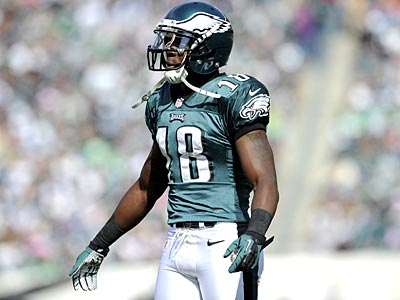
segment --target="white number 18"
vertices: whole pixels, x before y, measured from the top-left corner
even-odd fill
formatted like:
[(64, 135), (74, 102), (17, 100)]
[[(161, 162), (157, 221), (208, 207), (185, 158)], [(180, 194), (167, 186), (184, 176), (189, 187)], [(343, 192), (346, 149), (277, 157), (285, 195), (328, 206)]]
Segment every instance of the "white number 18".
[[(176, 133), (177, 149), (179, 160), (179, 166), (181, 177), (183, 182), (206, 182), (211, 179), (210, 162), (203, 152), (204, 151), (202, 143), (202, 132), (198, 127), (192, 126), (181, 126)], [(157, 139), (160, 149), (165, 157), (167, 158), (167, 168), (170, 170), (171, 157), (167, 149), (168, 142), (167, 141), (167, 127), (160, 127), (157, 132)], [(170, 177), (170, 183), (172, 180), (170, 175)]]

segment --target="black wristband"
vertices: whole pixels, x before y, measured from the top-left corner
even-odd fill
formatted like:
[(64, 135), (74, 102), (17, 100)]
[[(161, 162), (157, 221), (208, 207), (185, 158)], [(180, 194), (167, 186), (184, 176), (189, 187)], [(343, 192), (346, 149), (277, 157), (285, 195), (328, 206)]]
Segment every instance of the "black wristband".
[(119, 227), (113, 214), (111, 217), (90, 243), (89, 246), (92, 249), (106, 256), (109, 251), (109, 247), (125, 233), (127, 232)]
[(251, 232), (264, 236), (267, 231), (269, 227), (273, 217), (272, 216), (269, 212), (263, 209), (257, 208), (252, 211), (250, 220), (246, 232)]

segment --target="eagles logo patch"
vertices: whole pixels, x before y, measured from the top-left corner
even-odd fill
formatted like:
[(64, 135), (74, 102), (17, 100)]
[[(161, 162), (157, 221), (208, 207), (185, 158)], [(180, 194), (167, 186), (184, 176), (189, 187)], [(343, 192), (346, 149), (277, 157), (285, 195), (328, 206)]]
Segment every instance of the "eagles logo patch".
[(240, 111), (240, 116), (245, 119), (253, 120), (257, 118), (257, 117), (261, 117), (268, 116), (270, 108), (270, 100), (269, 96), (265, 94), (261, 94), (251, 99), (245, 104), (242, 107)]
[(181, 113), (183, 114), (176, 114), (172, 113), (171, 112), (169, 121), (172, 122), (176, 120), (181, 121), (179, 122), (184, 122), (185, 118), (185, 114)]

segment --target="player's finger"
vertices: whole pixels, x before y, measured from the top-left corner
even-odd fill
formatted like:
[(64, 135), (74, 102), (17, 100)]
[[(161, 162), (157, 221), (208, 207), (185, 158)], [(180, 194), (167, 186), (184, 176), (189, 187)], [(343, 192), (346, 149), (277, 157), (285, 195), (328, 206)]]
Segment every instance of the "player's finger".
[(246, 255), (241, 263), (241, 267), (246, 270), (251, 269), (255, 261), (255, 254), (254, 252), (250, 252), (250, 253)]
[(242, 252), (244, 251), (240, 251), (237, 255), (233, 262), (228, 270), (229, 273), (233, 273), (238, 271), (238, 267), (239, 267), (244, 257), (244, 256)]
[(259, 256), (256, 256), (256, 257), (253, 264), (252, 263), (251, 269), (253, 269), (257, 266), (258, 262)]
[(81, 274), (81, 276), (79, 278), (79, 283), (80, 287), (83, 291), (87, 291), (87, 287), (86, 276), (85, 274)]
[(233, 251), (235, 249), (228, 248), (225, 252), (223, 256), (225, 258), (229, 256)]
[(224, 256), (225, 258), (230, 255), (233, 251), (237, 249), (238, 245), (236, 242), (233, 242), (227, 249), (224, 254)]
[(95, 274), (93, 271), (93, 267), (92, 266), (88, 268), (88, 272), (86, 273), (85, 280), (86, 286), (88, 291), (92, 291), (94, 289), (93, 286), (93, 278)]
[(240, 264), (241, 263), (237, 261), (237, 257), (234, 262), (231, 265), (228, 270), (229, 273), (233, 273), (238, 271), (238, 268)]
[(97, 275), (95, 271), (90, 271), (87, 276), (86, 279), (87, 286), (89, 291), (96, 289), (97, 281), (96, 282), (97, 276)]
[(92, 290), (91, 287), (92, 276), (89, 272), (85, 277), (85, 282), (87, 289), (87, 291), (91, 291)]
[(92, 273), (91, 269), (92, 271), (92, 266), (88, 265), (90, 266), (87, 266), (86, 271), (84, 274), (85, 284), (87, 290), (90, 291), (91, 291), (90, 283), (91, 281)]
[(90, 279), (90, 288), (91, 292), (92, 290), (96, 290), (97, 288), (97, 274), (93, 274)]
[(79, 281), (78, 276), (74, 275), (72, 279), (74, 289), (77, 290), (79, 290)]

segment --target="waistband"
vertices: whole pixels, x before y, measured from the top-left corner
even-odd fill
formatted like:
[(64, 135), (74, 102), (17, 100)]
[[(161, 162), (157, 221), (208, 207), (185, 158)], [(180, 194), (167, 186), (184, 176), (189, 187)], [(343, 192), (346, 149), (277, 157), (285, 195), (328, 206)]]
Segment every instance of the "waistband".
[(193, 222), (187, 221), (189, 222), (178, 222), (170, 225), (173, 227), (178, 228), (210, 228), (214, 227), (217, 223), (218, 222)]

